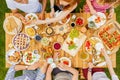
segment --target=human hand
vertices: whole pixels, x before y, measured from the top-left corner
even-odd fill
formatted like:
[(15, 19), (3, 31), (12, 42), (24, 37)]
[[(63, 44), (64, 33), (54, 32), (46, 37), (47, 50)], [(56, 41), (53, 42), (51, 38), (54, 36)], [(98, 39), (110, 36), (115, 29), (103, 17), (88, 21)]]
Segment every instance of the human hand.
[(42, 12), (41, 13), (40, 12), (38, 16), (40, 20), (44, 20), (45, 18), (45, 14), (46, 13)]
[(62, 63), (59, 63), (57, 66), (58, 68), (69, 71), (69, 69), (72, 67), (69, 67), (69, 66)]
[(55, 13), (54, 8), (53, 8), (50, 13), (50, 16), (53, 17), (54, 17)]
[(96, 12), (97, 14), (96, 9), (95, 11), (94, 9), (89, 12), (93, 15), (97, 15)]
[(60, 52), (55, 52), (53, 56), (53, 58), (56, 62), (56, 60), (60, 54)]
[(108, 16), (109, 19), (113, 18), (113, 16), (114, 12), (110, 12), (110, 14)]
[(41, 65), (40, 62), (37, 62), (32, 65), (28, 66), (28, 69), (26, 70), (35, 70), (36, 69)]
[(94, 66), (92, 62), (89, 62), (88, 65), (89, 68), (93, 68)]

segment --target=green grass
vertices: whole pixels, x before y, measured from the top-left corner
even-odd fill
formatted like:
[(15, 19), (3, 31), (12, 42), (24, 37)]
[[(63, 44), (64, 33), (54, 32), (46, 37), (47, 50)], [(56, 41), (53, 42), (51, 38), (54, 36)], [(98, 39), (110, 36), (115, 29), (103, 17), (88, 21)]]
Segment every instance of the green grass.
[[(3, 22), (5, 17), (5, 13), (7, 12), (11, 12), (10, 11), (7, 7), (5, 1), (6, 0), (1, 0), (0, 3), (0, 72), (1, 76), (0, 74), (0, 80), (4, 80), (7, 70), (7, 68), (5, 68), (5, 33), (3, 29)], [(116, 73), (119, 77), (120, 79), (120, 49), (117, 53), (117, 68), (115, 70)], [(117, 20), (120, 24), (120, 6), (115, 9), (117, 16)], [(84, 0), (80, 0), (83, 1), (79, 4), (77, 9), (76, 10), (77, 13), (79, 10), (79, 8), (82, 8), (84, 3), (86, 2)], [(45, 10), (49, 11), (51, 10), (47, 7), (47, 9)], [(20, 72), (16, 75), (20, 75), (22, 73)], [(108, 70), (106, 70), (108, 75), (109, 75), (109, 74)], [(48, 4), (49, 6), (49, 3)]]

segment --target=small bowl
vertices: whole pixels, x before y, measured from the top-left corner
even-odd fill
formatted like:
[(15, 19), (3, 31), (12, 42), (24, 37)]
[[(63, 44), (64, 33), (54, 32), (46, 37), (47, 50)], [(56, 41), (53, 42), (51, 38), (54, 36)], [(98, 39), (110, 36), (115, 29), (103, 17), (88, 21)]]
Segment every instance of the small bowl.
[(53, 45), (54, 50), (60, 50), (61, 48), (61, 44), (59, 42), (55, 42)]

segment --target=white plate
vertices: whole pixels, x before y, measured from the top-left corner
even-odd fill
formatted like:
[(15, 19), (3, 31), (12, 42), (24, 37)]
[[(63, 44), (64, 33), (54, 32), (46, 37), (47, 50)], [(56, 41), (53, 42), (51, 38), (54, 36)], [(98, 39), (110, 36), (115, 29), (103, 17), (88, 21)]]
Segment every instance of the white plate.
[[(97, 11), (97, 16), (96, 15), (92, 15), (92, 16), (88, 18), (88, 22), (93, 21), (95, 23), (96, 27), (96, 29), (101, 27), (101, 26), (105, 24), (106, 20), (106, 15), (104, 13), (98, 12)], [(99, 22), (97, 24), (95, 21), (96, 18), (97, 20), (97, 17), (100, 17), (100, 19), (104, 19)]]
[[(65, 60), (69, 62), (69, 65), (67, 66), (71, 67), (71, 60), (69, 58), (65, 57), (61, 57), (60, 60), (60, 62), (64, 64), (62, 61), (63, 60)], [(65, 71), (66, 71), (66, 70), (59, 68), (60, 70)]]
[[(34, 19), (38, 20), (38, 16), (34, 13), (30, 13), (26, 15), (25, 18), (27, 21), (34, 20)], [(31, 18), (28, 18), (29, 17)]]
[[(14, 16), (10, 16), (8, 17), (4, 20), (3, 27), (6, 33), (12, 35), (14, 35), (18, 33), (22, 30), (22, 24), (21, 20)], [(18, 26), (16, 26), (18, 27), (13, 30), (11, 31), (13, 32), (8, 31), (7, 27), (6, 29), (8, 21), (9, 18), (14, 18), (15, 21)]]
[[(36, 54), (32, 52), (25, 52), (25, 54), (23, 56), (23, 62), (27, 65), (31, 65), (38, 61), (39, 61), (39, 60), (41, 56), (38, 54)], [(27, 62), (26, 60), (27, 58), (27, 54), (30, 53), (32, 54), (32, 58), (31, 62)]]
[(67, 66), (71, 67), (71, 60), (69, 58), (65, 57), (61, 57), (60, 60), (60, 62), (64, 64), (62, 61), (63, 60), (65, 60), (69, 62), (69, 65)]
[(20, 57), (21, 57), (18, 62), (13, 62), (9, 61), (8, 57), (9, 59), (9, 56), (13, 56), (15, 51), (17, 51), (15, 49), (11, 49), (7, 51), (6, 56), (6, 61), (10, 64), (14, 65), (20, 63), (22, 58), (21, 55), (22, 54), (18, 51), (20, 53)]
[[(102, 41), (98, 37), (92, 37), (85, 42), (89, 41), (90, 42), (90, 40), (92, 40), (92, 42), (90, 43), (90, 49), (88, 50), (86, 46), (86, 43), (85, 43), (85, 49), (89, 54), (92, 54), (92, 50), (91, 49), (92, 47), (95, 48), (96, 51), (97, 51), (96, 49), (100, 49), (104, 47), (103, 45), (101, 48), (98, 48), (98, 46), (95, 47), (96, 44), (100, 45), (99, 44), (103, 44)], [(99, 50), (98, 52), (100, 52)], [(89, 51), (90, 50), (90, 51)], [(97, 54), (97, 53), (96, 53)], [(98, 54), (99, 54), (99, 53)]]

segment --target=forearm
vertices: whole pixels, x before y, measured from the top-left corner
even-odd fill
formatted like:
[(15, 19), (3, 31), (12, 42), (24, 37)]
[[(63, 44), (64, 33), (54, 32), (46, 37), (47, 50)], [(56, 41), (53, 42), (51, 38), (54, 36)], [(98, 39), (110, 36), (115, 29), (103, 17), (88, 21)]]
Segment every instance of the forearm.
[(45, 80), (52, 80), (51, 72), (47, 72), (46, 75), (46, 76)]
[(112, 66), (112, 63), (108, 55), (106, 54), (104, 55), (108, 68), (111, 75), (114, 75), (115, 73)]
[(86, 2), (90, 10), (90, 11), (95, 10), (92, 5), (90, 1), (91, 0), (86, 0)]
[(68, 11), (63, 11), (60, 15), (59, 17), (56, 17), (44, 20), (39, 20), (34, 23), (38, 25), (40, 24), (44, 24), (49, 23), (57, 22), (61, 20), (66, 17), (69, 13)]
[(87, 74), (88, 80), (92, 80), (92, 75), (90, 71), (88, 71), (88, 76)]
[(26, 70), (26, 66), (24, 65), (16, 65), (15, 67), (15, 71), (24, 70)]
[(76, 69), (72, 68), (68, 68), (68, 70), (66, 70), (73, 74), (72, 80), (78, 80), (78, 71)]
[(50, 0), (51, 10), (54, 8), (54, 0)]
[(46, 8), (47, 0), (42, 0), (42, 5), (43, 5), (41, 13), (44, 13)]

